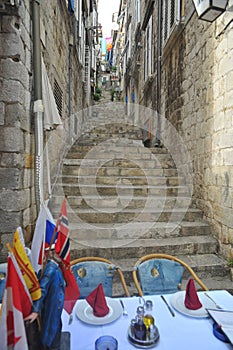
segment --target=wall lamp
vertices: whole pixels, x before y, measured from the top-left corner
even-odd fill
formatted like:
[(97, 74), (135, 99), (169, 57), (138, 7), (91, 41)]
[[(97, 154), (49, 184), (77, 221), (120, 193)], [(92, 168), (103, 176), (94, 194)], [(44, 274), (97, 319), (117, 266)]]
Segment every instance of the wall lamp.
[(211, 22), (215, 21), (222, 13), (226, 11), (226, 7), (228, 2), (228, 0), (193, 0), (198, 16), (198, 18), (206, 21)]

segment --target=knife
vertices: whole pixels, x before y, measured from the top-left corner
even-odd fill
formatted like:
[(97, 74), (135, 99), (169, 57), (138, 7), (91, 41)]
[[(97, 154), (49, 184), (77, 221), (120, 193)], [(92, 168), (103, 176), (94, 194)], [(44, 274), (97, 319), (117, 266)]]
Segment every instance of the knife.
[(163, 295), (161, 295), (162, 300), (163, 300), (167, 307), (173, 317), (175, 317), (175, 314), (173, 310), (172, 309)]

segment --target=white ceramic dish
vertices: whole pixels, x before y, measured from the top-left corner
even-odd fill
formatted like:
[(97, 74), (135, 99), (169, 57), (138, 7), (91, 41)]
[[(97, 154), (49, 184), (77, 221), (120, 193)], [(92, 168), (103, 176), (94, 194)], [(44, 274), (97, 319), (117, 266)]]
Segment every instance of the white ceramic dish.
[(203, 293), (198, 293), (198, 295), (199, 299), (202, 304), (202, 308), (195, 310), (187, 309), (184, 303), (185, 297), (185, 291), (181, 291), (176, 293), (171, 296), (170, 301), (171, 304), (176, 310), (185, 315), (198, 318), (205, 318), (209, 317), (208, 313), (205, 308), (209, 308), (213, 307), (213, 302), (206, 297)]
[(93, 310), (86, 300), (83, 300), (79, 302), (76, 308), (75, 313), (78, 318), (79, 319), (85, 323), (91, 324), (94, 325), (102, 325), (110, 323), (114, 321), (120, 317), (122, 313), (122, 309), (118, 300), (113, 299), (108, 297), (106, 297), (106, 301), (109, 308), (109, 312), (106, 316), (102, 317), (97, 317), (93, 314)]

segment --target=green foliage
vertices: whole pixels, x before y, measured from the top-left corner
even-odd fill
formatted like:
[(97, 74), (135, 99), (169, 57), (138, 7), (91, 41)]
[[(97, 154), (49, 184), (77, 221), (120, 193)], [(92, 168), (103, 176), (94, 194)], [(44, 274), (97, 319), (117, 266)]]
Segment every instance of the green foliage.
[(97, 93), (94, 93), (94, 99), (95, 101), (99, 101), (101, 97), (101, 95)]
[(102, 89), (97, 86), (95, 90), (95, 93), (101, 95), (102, 93)]
[(228, 265), (229, 267), (233, 267), (233, 258), (228, 258)]

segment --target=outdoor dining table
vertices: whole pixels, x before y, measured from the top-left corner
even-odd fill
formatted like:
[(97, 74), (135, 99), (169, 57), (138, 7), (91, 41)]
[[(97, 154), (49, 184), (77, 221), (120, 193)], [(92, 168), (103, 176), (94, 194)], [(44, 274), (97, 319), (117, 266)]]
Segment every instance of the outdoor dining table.
[[(173, 317), (166, 304), (158, 294), (153, 296), (145, 296), (144, 300), (152, 300), (153, 306), (151, 313), (155, 320), (155, 324), (159, 332), (159, 339), (154, 345), (152, 349), (163, 350), (220, 350), (233, 349), (232, 345), (222, 341), (215, 337), (213, 333), (213, 321), (209, 316), (197, 317), (179, 311), (171, 305), (171, 301), (172, 295), (163, 295), (174, 312), (175, 316)], [(120, 299), (122, 300), (128, 313), (128, 316), (124, 316), (121, 309), (120, 316), (112, 322), (105, 324), (96, 325), (79, 319), (77, 313), (79, 306), (83, 304), (84, 300), (78, 300), (75, 305), (73, 311), (73, 321), (69, 325), (69, 316), (64, 309), (62, 315), (63, 331), (70, 332), (70, 350), (95, 350), (95, 342), (100, 336), (109, 335), (117, 339), (118, 343), (118, 350), (129, 350), (137, 348), (128, 341), (128, 331), (131, 319), (135, 318), (137, 307), (141, 305), (142, 300), (136, 296), (127, 298), (113, 298), (120, 303)], [(233, 310), (233, 296), (225, 290), (219, 290), (217, 291), (208, 291), (208, 295), (212, 297), (217, 304), (221, 305), (222, 309)], [(207, 304), (209, 308), (216, 308), (210, 299)], [(198, 292), (198, 295), (203, 297), (204, 292)]]

